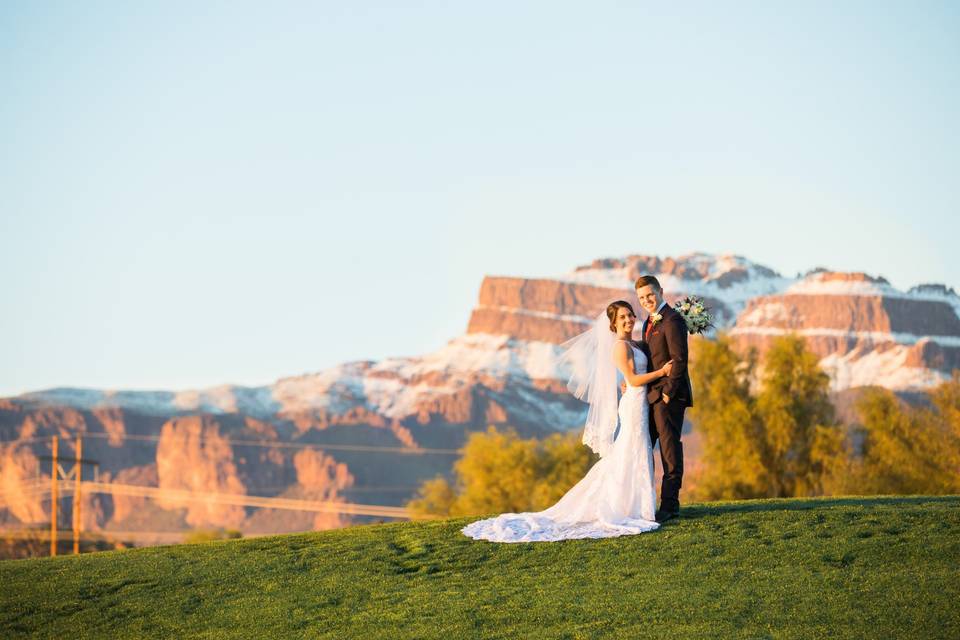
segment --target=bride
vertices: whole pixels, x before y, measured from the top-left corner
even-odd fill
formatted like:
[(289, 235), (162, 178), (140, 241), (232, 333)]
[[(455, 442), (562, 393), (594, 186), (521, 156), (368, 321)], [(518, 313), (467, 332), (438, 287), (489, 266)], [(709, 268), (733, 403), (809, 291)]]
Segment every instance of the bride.
[[(573, 370), (567, 387), (576, 397), (590, 403), (582, 441), (600, 455), (600, 460), (556, 504), (541, 512), (508, 513), (468, 524), (460, 531), (471, 538), (500, 542), (552, 541), (577, 538), (598, 538), (640, 533), (656, 529), (652, 450), (648, 427), (649, 413), (645, 385), (670, 374), (671, 362), (653, 373), (639, 373), (647, 370), (647, 356), (631, 338), (636, 316), (630, 303), (618, 299), (596, 318), (592, 329), (564, 343), (561, 359)], [(618, 386), (621, 381), (627, 382), (626, 390), (617, 403)]]

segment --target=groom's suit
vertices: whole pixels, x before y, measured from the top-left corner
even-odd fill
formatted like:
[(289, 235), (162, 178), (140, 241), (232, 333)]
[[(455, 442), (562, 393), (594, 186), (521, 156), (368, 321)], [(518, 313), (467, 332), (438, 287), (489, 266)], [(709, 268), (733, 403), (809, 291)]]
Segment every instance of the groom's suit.
[[(673, 360), (671, 374), (648, 385), (647, 399), (650, 404), (650, 432), (652, 445), (659, 439), (663, 474), (661, 489), (660, 508), (667, 511), (678, 511), (683, 471), (683, 450), (680, 438), (685, 408), (693, 405), (692, 390), (687, 369), (688, 357), (686, 322), (678, 312), (668, 305), (664, 305), (659, 311), (663, 319), (651, 325), (649, 318), (644, 322), (641, 329), (647, 349), (649, 372), (663, 367), (668, 361)], [(665, 393), (669, 398), (669, 404), (662, 401)]]

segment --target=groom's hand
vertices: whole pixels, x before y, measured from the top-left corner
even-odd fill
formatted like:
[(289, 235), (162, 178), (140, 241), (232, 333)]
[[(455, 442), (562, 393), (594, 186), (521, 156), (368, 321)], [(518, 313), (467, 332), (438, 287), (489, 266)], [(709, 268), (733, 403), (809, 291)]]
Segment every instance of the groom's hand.
[(626, 388), (627, 390), (627, 385), (625, 381), (623, 381), (620, 386), (621, 394), (625, 394)]
[(662, 396), (664, 403), (665, 404), (669, 404), (670, 398), (666, 393), (663, 393)]

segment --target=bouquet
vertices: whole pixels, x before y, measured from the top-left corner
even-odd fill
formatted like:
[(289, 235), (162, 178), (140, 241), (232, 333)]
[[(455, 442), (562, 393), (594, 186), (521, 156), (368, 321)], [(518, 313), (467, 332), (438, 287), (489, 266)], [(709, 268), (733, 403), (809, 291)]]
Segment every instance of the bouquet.
[(674, 307), (685, 321), (690, 334), (700, 334), (714, 326), (712, 317), (709, 308), (705, 306), (702, 298), (695, 296), (687, 296), (678, 301)]

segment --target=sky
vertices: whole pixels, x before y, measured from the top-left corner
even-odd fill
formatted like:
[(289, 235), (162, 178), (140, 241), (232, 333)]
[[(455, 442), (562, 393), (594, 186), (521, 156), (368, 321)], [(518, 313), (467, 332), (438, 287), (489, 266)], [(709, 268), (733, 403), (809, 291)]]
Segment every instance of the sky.
[(551, 276), (599, 258), (634, 254), (735, 253), (791, 276), (815, 267), (868, 272), (903, 288), (928, 281), (960, 288), (960, 4), (947, 2), (691, 2), (669, 7), (650, 2), (421, 2), (410, 8), (394, 2), (42, 2), (6, 0), (0, 12), (0, 397), (59, 386), (178, 390), (230, 384), (257, 385), (355, 360), (423, 354), (464, 332), (484, 275)]

